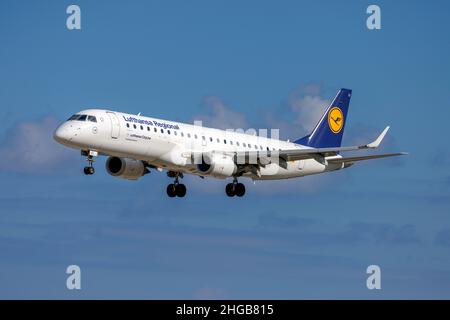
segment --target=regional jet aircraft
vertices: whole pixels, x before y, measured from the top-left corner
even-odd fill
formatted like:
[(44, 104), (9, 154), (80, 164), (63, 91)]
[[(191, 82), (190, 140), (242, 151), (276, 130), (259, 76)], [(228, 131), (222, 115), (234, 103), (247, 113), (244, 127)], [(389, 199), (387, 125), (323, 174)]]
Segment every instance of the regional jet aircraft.
[(228, 197), (242, 197), (245, 193), (245, 187), (238, 179), (245, 177), (255, 180), (272, 180), (293, 178), (343, 169), (349, 167), (358, 161), (403, 155), (407, 153), (394, 153), (343, 157), (344, 152), (378, 148), (390, 127), (385, 128), (374, 142), (363, 145), (342, 147), (341, 144), (352, 92), (348, 89), (341, 89), (328, 107), (311, 133), (304, 137), (290, 142), (238, 130), (222, 130), (183, 123), (101, 109), (88, 109), (76, 113), (58, 127), (54, 133), (54, 139), (65, 146), (81, 150), (81, 154), (87, 158), (88, 165), (83, 169), (86, 176), (94, 173), (93, 163), (96, 156), (101, 155), (108, 156), (106, 163), (106, 171), (113, 176), (124, 179), (133, 180), (139, 179), (154, 169), (161, 171), (166, 170), (168, 177), (173, 178), (174, 182), (169, 184), (166, 189), (168, 197), (185, 197), (187, 188), (180, 180), (185, 174), (233, 180), (224, 187)]

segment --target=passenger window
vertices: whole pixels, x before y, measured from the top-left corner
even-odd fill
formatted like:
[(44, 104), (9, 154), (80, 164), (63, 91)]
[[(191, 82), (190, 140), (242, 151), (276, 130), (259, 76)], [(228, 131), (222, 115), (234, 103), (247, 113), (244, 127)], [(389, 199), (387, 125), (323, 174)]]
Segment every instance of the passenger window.
[(174, 135), (177, 136), (177, 131), (174, 131)]
[(246, 147), (246, 143), (243, 143), (243, 147)]
[(218, 137), (217, 139), (217, 143), (220, 143), (220, 141)]
[(134, 123), (133, 127), (135, 130), (137, 128), (135, 124)]
[(230, 141), (230, 145), (233, 145), (233, 141)]
[(211, 143), (213, 140), (213, 138), (211, 137), (209, 137)]
[(226, 144), (227, 143), (225, 139), (224, 140), (224, 144)]
[(236, 145), (239, 146), (240, 145), (239, 142), (236, 142)]
[(189, 133), (187, 134), (188, 138), (191, 138), (191, 134)]
[(170, 136), (170, 130), (167, 130), (167, 132)]
[(197, 134), (194, 135), (195, 139), (199, 138), (198, 137)]
[(130, 127), (129, 123), (126, 123), (127, 128), (129, 128)]
[(157, 132), (157, 128), (155, 126), (154, 130), (155, 134)]
[(150, 127), (148, 125), (147, 127), (147, 131), (150, 131)]
[(181, 136), (184, 137), (184, 133), (182, 132), (181, 131)]
[(164, 131), (165, 130), (161, 129), (161, 133), (164, 133)]
[(140, 129), (143, 130), (143, 126), (141, 124)]

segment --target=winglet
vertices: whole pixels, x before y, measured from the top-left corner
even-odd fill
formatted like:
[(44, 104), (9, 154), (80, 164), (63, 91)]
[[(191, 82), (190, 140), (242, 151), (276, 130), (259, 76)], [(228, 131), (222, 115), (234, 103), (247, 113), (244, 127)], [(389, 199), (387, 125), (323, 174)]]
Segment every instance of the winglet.
[(380, 143), (381, 143), (390, 127), (388, 125), (378, 137), (376, 140), (366, 145), (367, 148), (375, 148), (379, 147)]

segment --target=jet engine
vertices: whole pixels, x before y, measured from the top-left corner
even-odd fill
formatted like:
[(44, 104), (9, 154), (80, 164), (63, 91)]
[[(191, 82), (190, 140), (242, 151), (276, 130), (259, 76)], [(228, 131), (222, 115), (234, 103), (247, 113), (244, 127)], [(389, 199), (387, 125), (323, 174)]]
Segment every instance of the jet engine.
[(143, 162), (139, 160), (136, 160), (128, 158), (113, 157), (109, 157), (106, 162), (106, 168), (108, 173), (113, 176), (124, 179), (131, 180), (136, 180), (144, 175), (150, 171), (145, 167)]
[(237, 167), (232, 157), (228, 155), (219, 153), (214, 153), (210, 154), (202, 154), (202, 162), (199, 164), (197, 164), (197, 169), (202, 173), (206, 175), (210, 175), (219, 178), (225, 178), (230, 177), (237, 172)]

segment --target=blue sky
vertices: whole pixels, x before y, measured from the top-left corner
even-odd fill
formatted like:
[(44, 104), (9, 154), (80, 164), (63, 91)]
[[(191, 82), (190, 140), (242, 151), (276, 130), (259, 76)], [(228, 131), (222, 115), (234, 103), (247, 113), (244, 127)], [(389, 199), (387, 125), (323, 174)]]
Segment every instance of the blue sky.
[[(149, 298), (153, 299), (240, 298), (308, 299), (313, 298), (450, 298), (450, 154), (447, 129), (450, 95), (450, 49), (449, 32), (450, 4), (446, 1), (376, 1), (382, 12), (382, 30), (369, 31), (366, 27), (368, 1), (77, 1), (82, 13), (82, 31), (66, 30), (66, 9), (70, 1), (1, 1), (0, 6), (0, 114), (3, 119), (0, 134), (0, 298)], [(349, 169), (325, 175), (271, 183), (245, 181), (248, 193), (243, 199), (227, 198), (224, 193), (225, 181), (187, 177), (188, 195), (185, 199), (167, 199), (164, 186), (171, 181), (163, 173), (153, 172), (137, 182), (122, 181), (106, 174), (103, 159), (99, 159), (95, 176), (82, 176), (84, 161), (76, 151), (67, 150), (52, 141), (51, 134), (58, 123), (79, 110), (94, 106), (188, 122), (203, 118), (208, 124), (241, 125), (256, 128), (280, 128), (282, 138), (295, 139), (306, 133), (340, 87), (354, 89), (343, 143), (368, 142), (387, 124), (392, 127), (381, 151), (409, 151), (409, 157), (363, 163)], [(67, 291), (65, 268), (72, 263), (82, 267), (82, 291)], [(375, 263), (382, 269), (382, 290), (369, 291), (366, 287), (366, 268)]]

